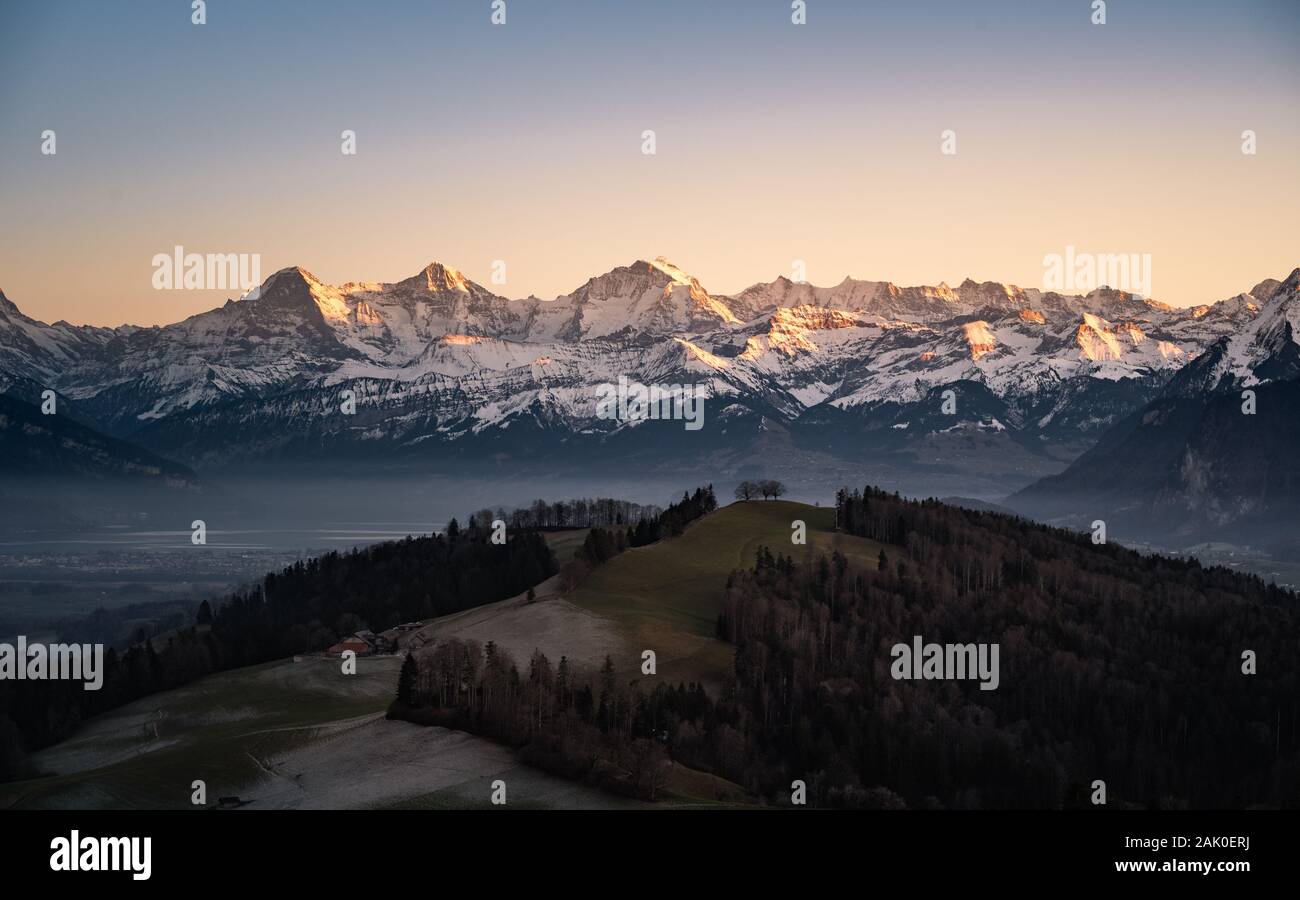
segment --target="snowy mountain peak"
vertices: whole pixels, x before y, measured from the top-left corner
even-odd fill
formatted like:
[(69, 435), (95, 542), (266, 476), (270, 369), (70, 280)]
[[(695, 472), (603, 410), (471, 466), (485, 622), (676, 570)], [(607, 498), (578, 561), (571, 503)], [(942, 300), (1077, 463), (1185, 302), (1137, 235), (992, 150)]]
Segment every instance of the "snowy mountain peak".
[(670, 277), (675, 283), (684, 284), (691, 284), (697, 280), (685, 272), (662, 256), (658, 256), (652, 261), (645, 264), (662, 272)]
[(298, 267), (287, 267), (273, 273), (264, 279), (262, 283), (241, 295), (241, 301), (248, 301), (250, 305), (254, 302), (265, 299), (269, 293), (283, 294), (287, 292), (297, 292), (305, 289), (309, 290), (310, 284), (305, 271)]
[(1277, 287), (1242, 329), (1222, 335), (1203, 353), (1178, 373), (1170, 383), (1167, 392), (1172, 396), (1194, 396), (1224, 390), (1234, 390), (1272, 381), (1300, 379), (1300, 269), (1296, 269)]
[(324, 283), (308, 270), (301, 266), (295, 266), (280, 271), (290, 273), (310, 285), (320, 285)]
[(1276, 279), (1269, 278), (1262, 281), (1251, 289), (1247, 294), (1255, 300), (1259, 302), (1265, 302), (1270, 299), (1278, 290), (1282, 285), (1283, 282)]
[(1294, 296), (1300, 288), (1300, 267), (1296, 267), (1286, 279), (1276, 287), (1271, 297), (1288, 294)]
[(612, 296), (629, 296), (634, 292), (638, 294), (650, 289), (660, 291), (666, 286), (679, 283), (684, 284), (689, 283), (689, 279), (681, 280), (660, 266), (640, 258), (629, 265), (617, 267), (603, 274), (592, 277), (568, 297), (594, 299)]
[(261, 285), (249, 290), (242, 296), (240, 300), (254, 301), (264, 297), (274, 290), (280, 292), (289, 292), (304, 289), (310, 292), (313, 288), (319, 287), (324, 284), (310, 272), (301, 266), (292, 266), (278, 270), (265, 279)]
[(739, 325), (741, 321), (724, 301), (711, 296), (697, 280), (661, 256), (653, 262), (641, 260), (590, 279), (571, 294), (558, 298), (555, 304), (540, 304), (529, 332), (530, 338), (547, 337), (569, 340), (609, 336), (627, 330), (663, 335), (696, 333), (721, 327)]
[(993, 281), (977, 282), (967, 277), (956, 289), (956, 293), (965, 301), (976, 307), (992, 307), (1002, 309), (1021, 308), (1025, 306), (1025, 292), (1020, 288), (1015, 286)]
[(432, 293), (469, 292), (471, 283), (459, 270), (435, 261), (426, 266), (421, 272), (398, 283), (400, 287), (421, 289)]

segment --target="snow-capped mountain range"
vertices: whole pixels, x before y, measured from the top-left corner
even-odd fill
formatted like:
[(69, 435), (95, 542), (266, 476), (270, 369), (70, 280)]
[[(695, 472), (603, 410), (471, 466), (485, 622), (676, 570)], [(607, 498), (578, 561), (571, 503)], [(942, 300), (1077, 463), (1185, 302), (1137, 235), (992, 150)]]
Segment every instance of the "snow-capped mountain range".
[(1270, 290), (1271, 296), (1241, 330), (1220, 337), (1171, 377), (1156, 398), (1120, 419), (1066, 469), (1030, 485), (1005, 501), (1019, 510), (1043, 518), (1090, 521), (1098, 517), (1133, 534), (1156, 535), (1162, 540), (1194, 538), (1260, 545), (1279, 555), (1300, 559), (1300, 536), (1295, 528), (1300, 511), (1300, 474), (1293, 463), (1300, 449), (1300, 306), (1296, 299), (1300, 276), (1300, 270)]
[[(661, 258), (614, 269), (551, 301), (506, 299), (439, 262), (400, 282), (327, 285), (302, 268), (282, 269), (244, 296), (172, 326), (100, 328), (33, 321), (0, 293), (0, 390), (31, 401), (44, 388), (53, 388), (82, 422), (203, 470), (242, 461), (305, 458), (342, 449), (376, 459), (446, 452), (539, 455), (589, 446), (637, 448), (637, 435), (665, 435), (664, 423), (617, 422), (596, 418), (596, 386), (618, 380), (703, 385), (708, 395), (704, 447), (739, 446), (738, 437), (782, 433), (795, 445), (849, 457), (870, 447), (921, 457), (921, 436), (973, 436), (1050, 460), (1056, 468), (1091, 445), (1102, 430), (1154, 398), (1182, 371), (1189, 391), (1294, 374), (1299, 270), (1208, 306), (1179, 309), (1106, 287), (1078, 297), (990, 282), (916, 287), (847, 279), (829, 288), (779, 278), (728, 296), (711, 294), (698, 280)], [(938, 418), (939, 391), (959, 387), (958, 415)], [(356, 397), (356, 415), (339, 412), (347, 389)], [(690, 439), (673, 433), (683, 452), (692, 453)]]

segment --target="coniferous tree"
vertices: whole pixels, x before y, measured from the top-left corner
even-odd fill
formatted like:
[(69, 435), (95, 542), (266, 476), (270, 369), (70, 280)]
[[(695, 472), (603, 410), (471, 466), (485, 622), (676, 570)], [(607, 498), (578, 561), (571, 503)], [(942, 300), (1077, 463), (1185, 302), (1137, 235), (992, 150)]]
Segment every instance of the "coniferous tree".
[(414, 704), (418, 677), (418, 668), (412, 654), (408, 653), (404, 660), (399, 673), (397, 693), (397, 702), (404, 705), (409, 706)]

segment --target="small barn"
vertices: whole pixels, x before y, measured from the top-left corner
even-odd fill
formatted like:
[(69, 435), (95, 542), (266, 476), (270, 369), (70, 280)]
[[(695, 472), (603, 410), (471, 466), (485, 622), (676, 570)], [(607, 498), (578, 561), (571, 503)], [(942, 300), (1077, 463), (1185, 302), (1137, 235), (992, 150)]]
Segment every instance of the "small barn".
[(328, 648), (326, 652), (331, 655), (340, 655), (347, 651), (352, 651), (357, 657), (370, 655), (373, 651), (372, 646), (364, 640), (356, 636), (352, 636), (343, 640)]

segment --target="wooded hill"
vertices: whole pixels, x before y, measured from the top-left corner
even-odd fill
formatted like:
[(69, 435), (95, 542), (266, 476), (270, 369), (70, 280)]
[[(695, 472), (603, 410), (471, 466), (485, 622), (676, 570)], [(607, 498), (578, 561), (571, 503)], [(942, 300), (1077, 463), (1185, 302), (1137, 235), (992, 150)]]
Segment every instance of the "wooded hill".
[[(795, 778), (806, 778), (819, 802), (830, 805), (1056, 808), (1089, 805), (1094, 779), (1106, 782), (1109, 806), (1180, 807), (1295, 806), (1300, 803), (1300, 667), (1295, 656), (1300, 630), (1296, 595), (1239, 572), (1092, 543), (1090, 537), (1008, 516), (907, 500), (869, 489), (837, 496), (840, 529), (892, 545), (873, 569), (855, 570), (842, 559), (819, 559), (811, 566), (763, 554), (753, 569), (735, 576), (719, 626), (721, 635), (737, 644), (735, 750), (714, 762), (723, 773), (763, 791), (780, 792)], [(918, 635), (937, 643), (997, 642), (1000, 646), (1000, 685), (983, 692), (976, 681), (908, 681), (891, 676), (891, 647)], [(1254, 651), (1258, 674), (1243, 674), (1243, 652)]]
[[(717, 622), (718, 636), (736, 647), (734, 678), (719, 695), (628, 671), (583, 671), (535, 653), (524, 668), (492, 646), (450, 641), (408, 662), (393, 715), (483, 732), (523, 748), (526, 759), (557, 772), (649, 799), (661, 788), (660, 768), (666, 758), (728, 778), (775, 805), (789, 803), (792, 780), (806, 781), (810, 806), (867, 807), (1055, 808), (1091, 805), (1092, 782), (1105, 781), (1108, 807), (1293, 807), (1300, 803), (1300, 668), (1294, 658), (1300, 631), (1295, 595), (1246, 574), (1092, 543), (1090, 537), (1004, 515), (908, 500), (869, 489), (838, 494), (839, 529), (885, 545), (871, 564), (797, 547), (760, 549), (752, 566), (731, 574)], [(980, 691), (978, 681), (906, 681), (891, 676), (891, 648), (918, 635), (937, 643), (998, 643), (1001, 674), (997, 690)], [(1258, 674), (1243, 674), (1243, 652), (1254, 652)]]

